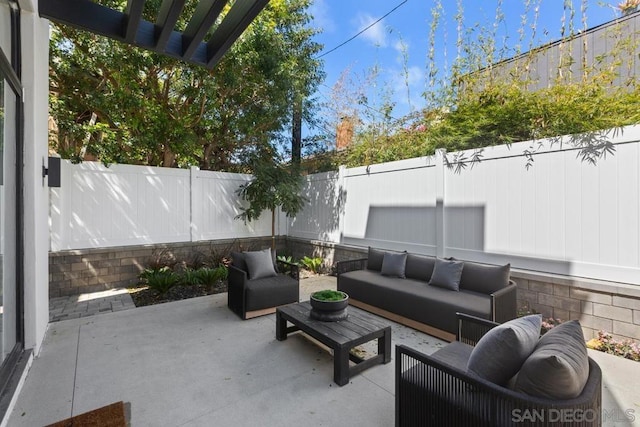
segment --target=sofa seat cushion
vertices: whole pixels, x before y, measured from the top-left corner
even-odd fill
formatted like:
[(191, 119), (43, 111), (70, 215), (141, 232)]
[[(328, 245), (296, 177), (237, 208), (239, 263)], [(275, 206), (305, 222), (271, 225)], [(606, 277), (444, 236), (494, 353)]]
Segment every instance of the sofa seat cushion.
[(431, 355), (432, 358), (463, 371), (466, 371), (468, 361), (474, 347), (470, 345), (457, 341), (455, 341), (448, 344)]
[(487, 319), (491, 317), (491, 301), (489, 296), (472, 292), (458, 292), (431, 286), (420, 280), (392, 278), (383, 276), (379, 273), (369, 270), (358, 270), (342, 274), (338, 278), (338, 289), (347, 293), (351, 298), (451, 333), (455, 333), (457, 329), (457, 323), (456, 312), (461, 312)]
[(274, 307), (299, 301), (299, 288), (298, 281), (286, 275), (279, 275), (277, 276), (269, 277), (251, 280), (247, 280), (245, 290), (246, 311), (251, 311)]

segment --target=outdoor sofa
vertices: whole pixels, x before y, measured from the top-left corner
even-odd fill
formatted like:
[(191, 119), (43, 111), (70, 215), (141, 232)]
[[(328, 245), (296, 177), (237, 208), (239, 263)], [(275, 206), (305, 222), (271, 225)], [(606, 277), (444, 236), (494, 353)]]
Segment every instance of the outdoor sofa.
[(495, 266), (450, 259), (444, 259), (402, 252), (393, 252), (370, 248), (366, 258), (337, 262), (337, 288), (349, 295), (351, 304), (431, 335), (450, 341), (454, 341), (457, 328), (456, 312), (461, 312), (500, 323), (515, 318), (517, 313), (516, 296), (516, 284), (509, 279), (510, 265)]
[(276, 260), (275, 251), (265, 249), (261, 251), (237, 252), (231, 252), (232, 263), (228, 269), (228, 308), (230, 309), (244, 320), (263, 315), (274, 313), (278, 306), (299, 302), (299, 274), (298, 265), (281, 260)]
[(528, 316), (501, 325), (476, 317), (459, 314), (459, 327), (456, 340), (429, 356), (403, 345), (396, 346), (395, 368), (396, 427), (441, 426), (564, 426), (581, 427), (601, 425), (602, 375), (600, 368), (588, 355), (581, 327), (578, 321), (569, 321), (555, 327), (539, 339), (541, 316)]

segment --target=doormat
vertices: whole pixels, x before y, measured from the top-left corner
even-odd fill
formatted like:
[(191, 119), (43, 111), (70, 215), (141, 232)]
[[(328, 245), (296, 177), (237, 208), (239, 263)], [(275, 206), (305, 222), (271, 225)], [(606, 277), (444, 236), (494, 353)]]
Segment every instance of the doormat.
[(48, 427), (128, 427), (128, 415), (125, 411), (129, 408), (129, 403), (125, 404), (121, 401), (66, 419), (47, 426)]

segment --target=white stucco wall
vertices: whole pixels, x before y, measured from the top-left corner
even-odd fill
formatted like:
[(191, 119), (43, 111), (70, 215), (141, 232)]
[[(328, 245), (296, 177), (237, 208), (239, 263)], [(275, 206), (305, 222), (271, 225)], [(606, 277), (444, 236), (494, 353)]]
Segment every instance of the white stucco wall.
[(42, 180), (42, 164), (47, 161), (48, 151), (48, 56), (49, 22), (37, 16), (37, 3), (30, 1), (21, 1), (22, 82), (24, 89), (24, 258), (24, 307), (25, 348), (34, 350), (35, 355), (39, 352), (48, 324), (48, 206), (49, 193), (46, 180)]

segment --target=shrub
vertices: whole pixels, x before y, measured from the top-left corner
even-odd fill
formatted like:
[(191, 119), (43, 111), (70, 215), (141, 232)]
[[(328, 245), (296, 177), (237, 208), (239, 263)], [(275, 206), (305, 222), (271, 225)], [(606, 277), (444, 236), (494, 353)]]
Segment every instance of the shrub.
[(184, 285), (197, 285), (202, 283), (201, 277), (198, 273), (199, 270), (195, 270), (191, 268), (187, 268), (182, 272), (181, 277), (180, 283)]
[(140, 276), (150, 288), (156, 291), (160, 296), (164, 296), (169, 290), (180, 282), (180, 276), (178, 275), (167, 267), (162, 267), (164, 268), (154, 270), (150, 269), (145, 270)]
[(321, 257), (316, 257), (312, 258), (305, 256), (300, 260), (300, 264), (306, 269), (314, 273), (319, 273), (320, 269), (321, 269), (323, 261)]
[(615, 340), (610, 333), (603, 331), (598, 331), (598, 337), (592, 339), (587, 342), (587, 346), (592, 349), (602, 351), (606, 353), (622, 357), (636, 361), (640, 361), (640, 345), (630, 340)]
[(217, 283), (226, 279), (228, 274), (228, 269), (223, 265), (219, 265), (218, 267), (212, 268), (203, 268), (199, 269), (194, 272), (200, 280), (200, 283), (211, 286)]

